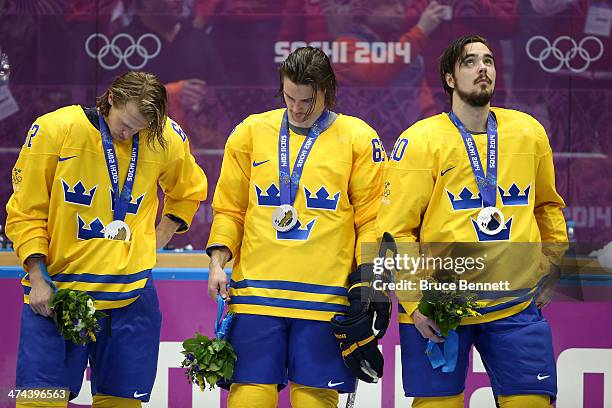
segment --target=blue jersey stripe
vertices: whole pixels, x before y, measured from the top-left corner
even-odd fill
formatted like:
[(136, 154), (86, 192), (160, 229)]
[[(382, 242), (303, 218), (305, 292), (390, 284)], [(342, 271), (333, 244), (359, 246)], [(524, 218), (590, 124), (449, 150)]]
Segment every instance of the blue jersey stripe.
[(296, 282), (272, 280), (256, 280), (244, 279), (246, 280), (237, 281), (231, 280), (231, 287), (237, 289), (244, 289), (249, 287), (258, 288), (284, 290), (320, 294), (324, 294), (342, 296), (346, 297), (348, 294), (348, 290), (343, 287), (329, 286)]
[(93, 283), (116, 284), (129, 284), (148, 277), (151, 273), (151, 269), (143, 271), (134, 274), (124, 275), (99, 275), (86, 273), (76, 274), (70, 274), (62, 273), (54, 275), (51, 279), (55, 282), (78, 282)]
[(533, 288), (523, 288), (525, 289), (520, 289), (504, 291), (500, 290), (501, 291), (480, 291), (472, 292), (477, 295), (478, 299), (498, 299), (506, 297), (518, 297), (527, 295)]
[(342, 313), (348, 313), (348, 306), (344, 305), (321, 302), (306, 301), (277, 298), (264, 297), (260, 296), (238, 296), (234, 295), (231, 299), (231, 304), (234, 305), (238, 304), (267, 306), (294, 309)]
[(513, 300), (506, 302), (494, 306), (479, 308), (474, 309), (483, 315), (489, 313), (495, 312), (506, 309), (519, 304), (527, 301), (534, 298), (537, 293), (535, 290), (533, 293), (523, 296), (517, 298)]
[[(154, 279), (159, 280), (208, 280), (208, 268), (171, 268), (161, 267), (153, 269), (153, 275)], [(0, 266), (0, 279), (23, 278), (26, 274), (21, 266)], [(231, 269), (228, 268), (224, 271), (231, 277)]]
[[(141, 289), (137, 289), (127, 292), (123, 293), (119, 292), (108, 292), (90, 291), (86, 291), (87, 294), (97, 300), (104, 301), (119, 301), (134, 298), (140, 294)], [(24, 292), (27, 296), (31, 292), (31, 287), (24, 286)]]
[[(482, 314), (485, 314), (498, 311), (503, 310), (516, 305), (524, 302), (534, 297), (537, 292), (529, 293), (518, 298), (493, 306), (474, 309)], [(405, 308), (399, 302), (398, 307), (398, 313), (406, 313)]]

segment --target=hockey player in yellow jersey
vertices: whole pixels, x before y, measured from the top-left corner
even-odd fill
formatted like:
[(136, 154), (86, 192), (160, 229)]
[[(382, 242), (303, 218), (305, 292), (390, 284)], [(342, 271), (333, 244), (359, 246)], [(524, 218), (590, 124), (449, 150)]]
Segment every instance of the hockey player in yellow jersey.
[[(31, 127), (14, 168), (20, 172), (22, 180), (13, 180), (14, 192), (7, 205), (6, 231), (28, 274), (23, 278), (24, 298), (17, 368), (17, 388), (68, 388), (73, 399), (79, 392), (88, 359), (92, 372), (93, 407), (138, 407), (150, 398), (157, 367), (161, 317), (151, 271), (156, 262), (156, 249), (164, 246), (176, 232), (186, 232), (201, 201), (206, 198), (206, 177), (191, 155), (187, 138), (178, 124), (167, 117), (167, 95), (164, 86), (154, 75), (141, 72), (129, 72), (116, 78), (108, 90), (98, 98), (96, 109), (74, 105), (62, 108), (38, 118)], [(54, 285), (58, 288), (85, 291), (94, 298), (98, 309), (103, 309), (107, 316), (101, 319), (97, 341), (86, 346), (78, 346), (63, 339), (55, 327), (48, 304)], [(158, 182), (165, 194), (163, 216), (156, 227), (155, 222), (158, 206)], [(67, 406), (67, 402), (21, 401), (16, 406)]]
[[(565, 203), (556, 191), (552, 152), (544, 128), (532, 117), (525, 113), (490, 106), (496, 80), (495, 59), (486, 40), (478, 36), (466, 36), (452, 42), (441, 57), (440, 74), (445, 91), (450, 95), (452, 110), (420, 121), (401, 133), (390, 156), (382, 202), (377, 221), (377, 234), (391, 233), (404, 253), (413, 256), (424, 248), (437, 253), (464, 246), (472, 257), (481, 257), (485, 268), (465, 275), (473, 285), (507, 280), (510, 286), (501, 290), (477, 290), (481, 316), (464, 317), (458, 329), (458, 355), (451, 366), (440, 367), (424, 351), (429, 341), (445, 346), (437, 325), (416, 308), (421, 295), (418, 289), (398, 292), (403, 384), (406, 396), (415, 397), (413, 407), (462, 407), (469, 352), (472, 344), (478, 349), (489, 374), (495, 398), (501, 408), (549, 407), (556, 395), (556, 370), (550, 329), (540, 310), (550, 299), (550, 273), (556, 273), (567, 242), (562, 209)], [(417, 276), (399, 272), (396, 281)]]
[[(236, 312), (229, 338), (238, 356), (228, 402), (229, 407), (276, 407), (279, 389), (291, 381), (290, 392), (293, 407), (337, 407), (338, 392), (353, 392), (357, 376), (366, 381), (376, 381), (382, 374), (382, 360), (372, 328), (373, 310), (361, 315), (364, 306), (359, 290), (365, 284), (356, 278), (362, 262), (361, 243), (375, 241), (374, 223), (378, 206), (386, 157), (377, 133), (360, 119), (331, 112), (335, 99), (335, 77), (327, 56), (320, 49), (305, 47), (293, 52), (280, 66), (280, 89), (286, 108), (249, 116), (233, 130), (226, 144), (221, 173), (213, 201), (214, 219), (207, 249), (211, 256), (208, 293), (216, 301), (218, 293), (229, 302), (231, 311)], [(336, 314), (341, 321), (344, 316), (358, 315), (370, 323), (362, 337), (344, 341), (339, 349), (330, 321)], [(381, 300), (376, 323), (380, 338), (388, 323), (390, 302)], [(227, 277), (223, 269), (230, 257), (234, 259), (230, 288), (226, 291)], [(366, 360), (373, 368), (367, 373), (355, 369), (354, 362)]]

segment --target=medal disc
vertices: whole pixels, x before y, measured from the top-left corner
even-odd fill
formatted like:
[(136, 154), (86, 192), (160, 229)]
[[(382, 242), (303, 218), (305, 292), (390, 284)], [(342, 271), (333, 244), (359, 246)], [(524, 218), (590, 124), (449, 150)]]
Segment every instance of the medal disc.
[(504, 215), (499, 208), (490, 206), (491, 207), (486, 207), (480, 210), (477, 217), (477, 225), (481, 232), (488, 235), (495, 235), (499, 233), (505, 226), (505, 222)]
[(128, 224), (123, 221), (119, 220), (115, 220), (110, 223), (104, 228), (104, 236), (106, 239), (115, 240), (129, 241), (131, 233)]
[(272, 224), (275, 229), (280, 232), (286, 232), (292, 229), (297, 224), (298, 218), (296, 209), (292, 206), (288, 204), (284, 204), (275, 209), (272, 218)]

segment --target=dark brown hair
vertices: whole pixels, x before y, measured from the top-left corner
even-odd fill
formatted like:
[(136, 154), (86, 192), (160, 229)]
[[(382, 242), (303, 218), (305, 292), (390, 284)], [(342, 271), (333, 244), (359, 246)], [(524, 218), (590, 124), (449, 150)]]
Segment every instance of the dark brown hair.
[(156, 140), (165, 149), (167, 144), (163, 134), (168, 114), (168, 102), (166, 89), (159, 79), (154, 75), (149, 73), (130, 71), (119, 76), (114, 79), (110, 87), (102, 95), (97, 98), (96, 108), (105, 116), (108, 116), (111, 106), (108, 100), (109, 94), (112, 94), (113, 107), (123, 107), (129, 102), (134, 102), (138, 108), (139, 112), (148, 122), (146, 142), (149, 146), (153, 147)]
[(323, 91), (325, 96), (325, 107), (331, 109), (335, 105), (336, 95), (336, 79), (329, 58), (322, 50), (312, 47), (301, 47), (292, 52), (281, 64), (279, 68), (280, 78), (280, 84), (279, 95), (284, 99), (283, 79), (287, 78), (294, 83), (300, 85), (311, 85), (314, 91), (314, 98), (308, 114), (310, 114), (315, 105), (317, 92), (319, 89)]
[(472, 43), (483, 43), (490, 51), (491, 48), (486, 39), (478, 35), (468, 35), (459, 38), (450, 44), (446, 49), (440, 58), (439, 68), (440, 76), (445, 92), (450, 95), (452, 100), (453, 87), (452, 89), (446, 82), (446, 73), (450, 74), (454, 76), (454, 72), (455, 64), (466, 56), (465, 46)]

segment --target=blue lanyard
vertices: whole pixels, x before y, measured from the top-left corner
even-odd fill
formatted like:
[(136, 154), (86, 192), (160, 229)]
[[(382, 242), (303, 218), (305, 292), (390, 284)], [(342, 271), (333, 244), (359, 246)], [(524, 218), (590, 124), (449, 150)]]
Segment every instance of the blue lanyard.
[(234, 314), (229, 312), (224, 318), (223, 313), (225, 305), (225, 301), (219, 292), (217, 302), (217, 315), (215, 323), (215, 334), (218, 339), (224, 339), (228, 336)]
[(487, 149), (487, 173), (485, 175), (474, 138), (457, 116), (451, 111), (448, 115), (461, 134), (466, 149), (483, 203), (483, 207), (490, 207), (495, 206), (497, 189), (497, 173), (498, 151), (498, 141), (497, 124), (491, 112), (490, 111), (487, 120), (487, 138), (488, 142)]
[(118, 162), (113, 143), (108, 127), (103, 118), (102, 115), (98, 115), (100, 129), (103, 149), (109, 175), (114, 195), (114, 201), (113, 206), (114, 210), (113, 219), (124, 221), (130, 200), (135, 179), (138, 156), (139, 140), (138, 134), (134, 135), (133, 139), (131, 156), (127, 174), (121, 193), (119, 193), (119, 175)]
[(330, 113), (326, 108), (310, 129), (306, 138), (302, 144), (300, 149), (291, 174), (289, 172), (290, 153), (289, 136), (289, 131), (287, 109), (284, 113), (280, 129), (278, 147), (279, 171), (280, 197), (280, 204), (294, 204), (303, 170), (308, 156), (317, 138), (324, 129), (322, 124), (325, 124)]
[(59, 290), (50, 276), (45, 262), (42, 259), (39, 263), (41, 274), (45, 282), (47, 282), (52, 289), (55, 294)]
[[(425, 353), (426, 353), (431, 364), (432, 368), (436, 369), (442, 365), (442, 373), (449, 373), (454, 372), (458, 361), (459, 337), (455, 330), (449, 330), (448, 335), (445, 339), (444, 343), (441, 344), (433, 342), (432, 340), (428, 340)], [(439, 332), (435, 333), (440, 336)]]

